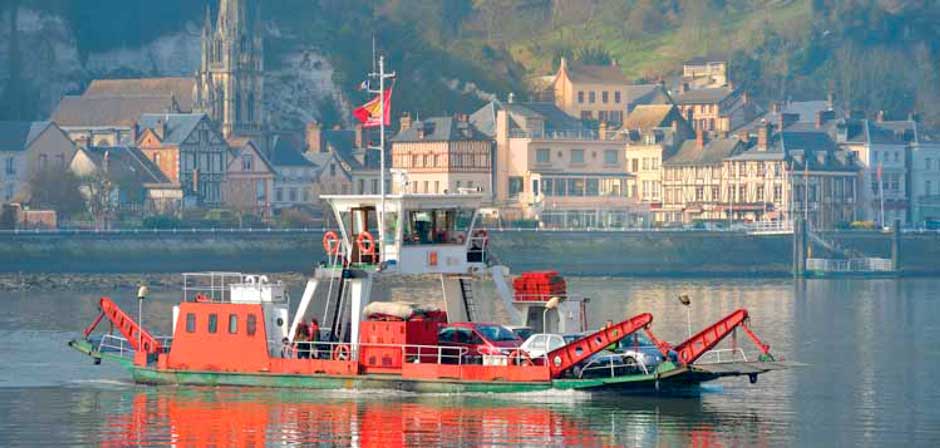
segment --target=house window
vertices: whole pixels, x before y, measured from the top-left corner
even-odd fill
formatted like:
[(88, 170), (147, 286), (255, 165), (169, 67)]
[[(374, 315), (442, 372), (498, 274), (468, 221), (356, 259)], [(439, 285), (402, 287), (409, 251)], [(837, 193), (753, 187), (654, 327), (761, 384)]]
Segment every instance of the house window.
[(586, 196), (599, 196), (599, 179), (595, 178), (588, 178), (586, 181)]
[(256, 200), (258, 204), (264, 204), (266, 201), (266, 186), (264, 180), (258, 180), (256, 184)]
[(570, 154), (572, 164), (581, 164), (585, 163), (584, 154), (584, 149), (572, 149)]
[(782, 186), (778, 185), (777, 185), (775, 186), (774, 187), (773, 200), (776, 204), (777, 203), (781, 202), (782, 198)]
[(760, 185), (756, 187), (756, 192), (757, 198), (756, 198), (758, 202), (763, 202), (764, 200), (764, 186)]
[(43, 154), (39, 155), (39, 168), (40, 170), (44, 170), (47, 168), (48, 164), (48, 159), (47, 155)]
[(932, 162), (931, 158), (926, 158), (925, 161), (925, 169), (930, 171)]
[(542, 193), (548, 196), (553, 195), (554, 181), (552, 178), (546, 178), (542, 180)]
[(598, 117), (599, 121), (603, 122), (607, 122), (608, 120), (608, 115), (607, 111), (599, 111), (598, 113)]
[(607, 91), (603, 91), (601, 97), (602, 95), (602, 103), (606, 104), (609, 103), (609, 92)]
[(282, 202), (283, 200), (283, 190), (282, 188), (279, 188), (275, 189), (275, 200), (278, 202)]
[(538, 196), (540, 194), (539, 181), (538, 179), (533, 179), (532, 182), (532, 192), (534, 196)]
[(589, 93), (589, 103), (592, 104), (596, 103), (596, 92), (592, 91), (590, 92)]
[(523, 190), (523, 177), (513, 176), (509, 178), (509, 197), (514, 198), (518, 197)]
[(568, 179), (568, 196), (584, 196), (585, 192), (585, 180), (582, 178), (575, 178), (571, 179)]
[(609, 149), (604, 151), (605, 157), (605, 164), (611, 166), (616, 166), (619, 162), (618, 150), (611, 150)]
[(577, 94), (579, 104), (583, 104), (584, 102), (584, 93), (583, 91), (579, 91)]
[(435, 180), (434, 183), (434, 193), (440, 193), (440, 181)]
[(639, 159), (637, 158), (633, 158), (631, 161), (632, 167), (631, 172), (638, 172), (639, 170)]
[(695, 195), (696, 201), (701, 202), (704, 200), (704, 187), (700, 186), (698, 186), (697, 188), (696, 186), (696, 191)]
[(254, 336), (256, 332), (257, 323), (257, 319), (255, 314), (249, 314), (247, 318), (246, 325), (246, 332), (248, 336)]
[(194, 333), (196, 330), (196, 317), (194, 313), (187, 313), (186, 318), (186, 333)]
[(590, 111), (582, 111), (581, 114), (581, 119), (584, 120), (592, 120), (593, 118), (593, 113)]
[(931, 182), (932, 181), (929, 180), (925, 181), (925, 186), (924, 195), (930, 195), (932, 188)]
[(747, 186), (743, 185), (739, 187), (739, 195), (738, 200), (742, 202), (746, 202), (748, 198), (747, 197)]
[(614, 94), (614, 101), (616, 104), (620, 104), (621, 102), (621, 92), (619, 91), (615, 91)]
[(211, 334), (215, 334), (217, 331), (218, 322), (218, 318), (217, 314), (213, 313), (209, 315), (208, 322), (208, 332)]
[(289, 188), (288, 193), (288, 198), (290, 202), (296, 202), (297, 200), (297, 193), (296, 188)]
[(358, 194), (364, 194), (365, 192), (365, 180), (363, 179), (359, 179), (358, 182)]
[(375, 194), (379, 193), (379, 180), (377, 179), (372, 179), (371, 184), (372, 189), (372, 193)]
[(563, 178), (559, 178), (555, 180), (555, 189), (554, 187), (555, 196), (566, 196), (567, 192), (567, 180)]
[(253, 169), (253, 155), (249, 154), (247, 154), (242, 156), (242, 170), (245, 171), (252, 171)]
[(16, 174), (15, 165), (15, 161), (14, 157), (7, 157), (5, 160), (5, 169), (4, 167), (5, 174), (10, 175), (14, 175)]
[(228, 330), (229, 334), (237, 334), (238, 323), (238, 319), (236, 314), (230, 314), (229, 317), (228, 326)]
[(550, 164), (550, 149), (546, 148), (539, 148), (536, 152), (536, 162), (540, 164)]

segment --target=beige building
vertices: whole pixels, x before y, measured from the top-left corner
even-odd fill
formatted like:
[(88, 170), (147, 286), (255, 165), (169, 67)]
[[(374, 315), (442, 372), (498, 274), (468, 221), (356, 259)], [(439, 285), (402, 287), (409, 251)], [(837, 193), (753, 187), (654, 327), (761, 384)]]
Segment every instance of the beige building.
[(392, 169), (397, 172), (391, 189), (396, 192), (423, 193), (455, 193), (464, 189), (477, 190), (491, 197), (494, 190), (492, 170), (493, 140), (475, 127), (466, 115), (458, 115), (454, 117), (434, 117), (411, 123), (409, 117), (403, 117), (401, 130), (392, 140)]
[[(324, 130), (314, 121), (306, 126), (306, 143), (305, 156), (317, 165), (316, 188), (319, 194), (380, 194), (380, 163), (381, 153), (374, 147), (378, 145), (378, 131), (357, 125), (352, 129), (340, 129)], [(386, 178), (386, 191), (390, 191), (390, 180)], [(391, 160), (386, 160), (387, 165), (391, 166)]]
[(706, 57), (695, 57), (683, 63), (683, 68), (681, 82), (687, 84), (691, 88), (710, 88), (727, 86), (729, 82), (728, 71), (728, 60), (720, 57), (708, 56)]
[(629, 114), (622, 128), (616, 136), (624, 139), (626, 143), (625, 160), (627, 172), (635, 176), (634, 191), (629, 191), (628, 195), (636, 198), (643, 204), (649, 208), (653, 223), (661, 224), (667, 220), (663, 212), (663, 190), (662, 186), (663, 172), (662, 162), (675, 153), (679, 145), (689, 137), (693, 132), (688, 124), (681, 115), (677, 107), (671, 105), (639, 105)]
[(230, 147), (228, 164), (222, 186), (223, 203), (229, 207), (264, 218), (271, 216), (274, 185), (275, 171), (273, 166), (252, 140), (246, 137), (235, 137), (228, 140)]
[(663, 201), (662, 214), (666, 222), (688, 224), (697, 221), (705, 221), (725, 219), (725, 210), (721, 193), (724, 177), (723, 168), (724, 160), (745, 150), (745, 144), (736, 136), (713, 139), (705, 135), (703, 130), (697, 129), (695, 139), (684, 141), (676, 154), (663, 161)]
[(44, 169), (65, 170), (76, 151), (75, 146), (64, 132), (54, 122), (0, 122), (0, 203), (28, 199), (28, 180)]
[(496, 156), (494, 161), (495, 199), (505, 219), (533, 219), (548, 227), (622, 227), (640, 225), (645, 218), (635, 198), (629, 196), (635, 176), (627, 174), (622, 141), (602, 139), (597, 132), (583, 127), (580, 122), (551, 104), (541, 103), (504, 103), (492, 102), (472, 115), (471, 122), (483, 132), (493, 136), (496, 142)]
[(615, 124), (623, 123), (625, 115), (638, 104), (665, 104), (671, 101), (662, 84), (631, 84), (618, 65), (586, 65), (569, 63), (563, 58), (549, 90), (556, 106), (570, 116), (582, 119)]

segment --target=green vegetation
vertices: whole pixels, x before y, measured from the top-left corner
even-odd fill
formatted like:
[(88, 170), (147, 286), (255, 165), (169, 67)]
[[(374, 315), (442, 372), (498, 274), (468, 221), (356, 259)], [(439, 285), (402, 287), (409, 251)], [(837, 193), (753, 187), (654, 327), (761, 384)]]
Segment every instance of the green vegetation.
[[(940, 78), (935, 69), (940, 61), (940, 3), (928, 1), (876, 0), (324, 0), (281, 0), (264, 4), (265, 12), (277, 36), (267, 39), (269, 66), (284, 52), (313, 46), (328, 55), (337, 70), (335, 80), (356, 103), (366, 97), (355, 89), (370, 67), (372, 33), (399, 76), (395, 109), (426, 114), (452, 113), (477, 107), (493, 94), (503, 97), (510, 91), (523, 95), (528, 78), (552, 73), (561, 55), (591, 62), (616, 61), (629, 76), (638, 80), (651, 80), (677, 73), (681, 61), (696, 55), (717, 54), (731, 57), (734, 79), (762, 100), (821, 98), (831, 91), (847, 109), (886, 110), (889, 117), (900, 118), (913, 111), (933, 126), (940, 123)], [(160, 34), (181, 29), (187, 21), (200, 25), (206, 3), (215, 5), (217, 0), (168, 0), (157, 2), (114, 0), (36, 0), (29, 5), (61, 13), (72, 23), (81, 54), (147, 42)], [(30, 89), (5, 89), (10, 99)], [(325, 122), (337, 121), (336, 108), (329, 109)], [(14, 73), (9, 82), (29, 84)]]

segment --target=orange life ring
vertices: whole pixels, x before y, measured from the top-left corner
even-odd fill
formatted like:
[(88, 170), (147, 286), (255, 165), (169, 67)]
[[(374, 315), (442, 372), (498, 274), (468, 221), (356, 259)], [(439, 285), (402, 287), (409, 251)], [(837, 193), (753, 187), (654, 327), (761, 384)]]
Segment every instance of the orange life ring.
[(346, 360), (350, 359), (350, 347), (346, 344), (340, 344), (335, 347), (332, 353), (332, 360)]
[(324, 235), (322, 241), (323, 246), (325, 250), (328, 255), (338, 255), (340, 248), (340, 241), (339, 237), (337, 233), (333, 231), (327, 231)]
[(204, 294), (200, 293), (195, 296), (195, 302), (200, 303), (209, 303), (210, 301), (209, 297), (208, 297)]
[(509, 356), (510, 365), (525, 366), (533, 366), (534, 363), (529, 354), (522, 350), (518, 349), (511, 352)]
[(370, 255), (375, 253), (376, 247), (375, 240), (371, 233), (364, 231), (359, 233), (357, 237), (356, 242), (361, 254), (368, 254)]

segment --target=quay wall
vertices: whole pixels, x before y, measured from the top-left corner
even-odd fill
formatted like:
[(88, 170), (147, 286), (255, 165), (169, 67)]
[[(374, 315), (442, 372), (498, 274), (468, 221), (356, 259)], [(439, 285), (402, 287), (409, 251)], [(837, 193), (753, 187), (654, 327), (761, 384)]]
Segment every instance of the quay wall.
[[(235, 270), (249, 272), (308, 272), (325, 257), (321, 244), (322, 233), (317, 231), (279, 232), (218, 232), (103, 233), (0, 234), (0, 272), (107, 273), (150, 272), (156, 273), (213, 270)], [(792, 274), (792, 239), (787, 235), (753, 236), (729, 232), (661, 232), (491, 231), (492, 253), (515, 272), (526, 270), (555, 269), (567, 275), (676, 276), (785, 276)], [(916, 234), (903, 235), (901, 251), (902, 272), (909, 275), (940, 275), (940, 233)], [(865, 255), (890, 258), (890, 235), (874, 232), (855, 232), (827, 233), (823, 237), (839, 246)], [(813, 256), (829, 256), (823, 248), (814, 246)]]

